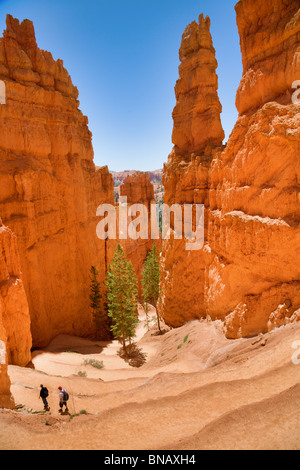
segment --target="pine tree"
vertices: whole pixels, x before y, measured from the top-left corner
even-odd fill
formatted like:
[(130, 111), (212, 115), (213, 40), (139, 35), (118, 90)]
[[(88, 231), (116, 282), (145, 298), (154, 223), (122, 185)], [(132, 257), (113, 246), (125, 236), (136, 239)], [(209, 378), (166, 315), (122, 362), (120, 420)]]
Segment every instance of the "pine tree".
[[(159, 259), (156, 244), (154, 243), (151, 250), (148, 254), (144, 264), (142, 275), (143, 299), (145, 305), (150, 304), (154, 306), (156, 310), (157, 320), (159, 331), (161, 331), (160, 325), (160, 321), (159, 316), (157, 310), (157, 303), (159, 296), (159, 283), (160, 279), (159, 266)], [(146, 308), (146, 315), (148, 311), (148, 308)]]
[(108, 311), (108, 315), (112, 320), (111, 329), (115, 339), (121, 339), (123, 348), (126, 353), (126, 341), (132, 339), (135, 335), (136, 326), (138, 322), (137, 309), (137, 297), (138, 293), (136, 276), (131, 262), (126, 259), (123, 249), (120, 244), (117, 245), (112, 262), (109, 267), (106, 284), (107, 289)]
[(91, 266), (90, 273), (90, 282), (91, 280), (90, 289), (91, 293), (90, 294), (90, 306), (96, 328), (97, 333), (97, 337), (101, 335), (106, 326), (106, 315), (102, 308), (102, 304), (101, 285), (98, 281), (98, 277), (99, 273), (98, 269), (94, 266)]

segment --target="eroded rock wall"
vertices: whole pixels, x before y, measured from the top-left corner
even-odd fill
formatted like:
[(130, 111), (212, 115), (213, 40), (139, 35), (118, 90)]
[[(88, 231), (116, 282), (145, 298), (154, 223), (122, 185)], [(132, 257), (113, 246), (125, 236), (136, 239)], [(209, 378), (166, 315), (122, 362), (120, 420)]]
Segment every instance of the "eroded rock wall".
[[(292, 85), (295, 80), (300, 80), (300, 18), (299, 1), (269, 0), (262, 4), (256, 0), (240, 0), (236, 7), (244, 69), (236, 100), (239, 116), (225, 149), (215, 143), (214, 136), (208, 137), (201, 155), (195, 154), (190, 157), (179, 158), (175, 147), (164, 169), (165, 201), (181, 203), (201, 202), (205, 204), (205, 244), (202, 252), (188, 253), (184, 251), (182, 241), (165, 240), (163, 246), (160, 312), (169, 324), (177, 326), (192, 318), (206, 315), (224, 320), (225, 335), (232, 338), (254, 335), (298, 318), (300, 303), (299, 289), (300, 275), (300, 202), (299, 198), (300, 178), (299, 154), (300, 146), (300, 106), (292, 103)], [(214, 144), (210, 154), (208, 150), (210, 141)], [(208, 156), (206, 166), (203, 154)]]
[[(237, 107), (240, 115), (228, 142), (226, 149), (213, 160), (210, 172), (209, 205), (209, 252), (206, 259), (207, 263), (206, 297), (207, 309), (211, 316), (225, 318), (225, 330), (228, 337), (247, 336), (262, 332), (289, 321), (300, 306), (300, 202), (299, 198), (300, 180), (299, 152), (300, 148), (300, 107), (292, 103), (292, 84), (300, 75), (300, 6), (298, 1), (267, 1), (262, 4), (254, 0), (241, 0), (236, 7), (244, 70), (240, 86), (237, 92)], [(279, 307), (281, 321), (277, 313)]]
[(31, 361), (31, 348), (32, 342), (31, 338), (29, 309), (20, 271), (20, 263), (16, 236), (6, 227), (2, 223), (0, 218), (0, 407), (9, 408), (14, 408), (14, 401), (10, 392), (10, 381), (8, 375), (7, 368), (8, 364), (13, 364), (21, 366), (25, 366)]
[(2, 308), (0, 302), (0, 408), (4, 408), (13, 409), (15, 405), (10, 389), (11, 383), (8, 374), (7, 368), (8, 364), (7, 360), (6, 343), (7, 340), (5, 331), (2, 320)]
[(89, 271), (92, 264), (98, 266), (102, 281), (105, 276), (105, 243), (96, 237), (96, 208), (103, 202), (113, 203), (113, 180), (106, 166), (96, 171), (93, 159), (93, 149), (87, 119), (79, 109), (78, 92), (61, 60), (54, 61), (51, 53), (38, 49), (32, 22), (27, 20), (22, 23), (8, 15), (6, 29), (0, 42), (0, 79), (6, 84), (6, 104), (0, 106), (0, 211), (3, 221), (17, 235), (24, 283), (29, 305), (33, 342), (33, 346), (45, 346), (55, 335), (63, 333), (84, 336), (92, 333), (91, 317), (89, 309)]
[(23, 284), (16, 236), (6, 227), (2, 223), (0, 218), (0, 306), (2, 321), (2, 325), (5, 331), (6, 341), (6, 351), (8, 363), (21, 366), (25, 366), (31, 361), (31, 349), (32, 343), (30, 327), (30, 318), (27, 300)]

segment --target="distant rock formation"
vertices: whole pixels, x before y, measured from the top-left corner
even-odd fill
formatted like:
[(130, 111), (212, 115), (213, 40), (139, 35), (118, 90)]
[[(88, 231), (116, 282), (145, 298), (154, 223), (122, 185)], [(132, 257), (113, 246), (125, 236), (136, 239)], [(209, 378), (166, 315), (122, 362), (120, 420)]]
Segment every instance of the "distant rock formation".
[(6, 104), (0, 106), (0, 212), (3, 222), (17, 235), (24, 284), (30, 311), (33, 346), (45, 346), (55, 335), (63, 333), (83, 336), (92, 334), (91, 315), (89, 309), (89, 272), (91, 265), (98, 266), (102, 282), (106, 272), (106, 243), (96, 237), (96, 209), (102, 202), (113, 203), (113, 179), (106, 166), (96, 171), (93, 161), (93, 151), (87, 119), (79, 109), (78, 92), (61, 60), (54, 61), (51, 53), (38, 49), (32, 22), (26, 19), (22, 23), (8, 15), (6, 29), (0, 41), (0, 79), (6, 84)]
[[(163, 169), (158, 170), (145, 172), (149, 175), (150, 182), (152, 183), (154, 190), (154, 196), (157, 203), (162, 203), (164, 195), (164, 189), (162, 185), (162, 181)], [(136, 170), (126, 170), (118, 172), (111, 171), (112, 177), (113, 175), (114, 184), (115, 202), (118, 202), (120, 194), (120, 186), (127, 177), (136, 174)]]
[[(155, 243), (159, 252), (160, 250), (161, 242), (160, 238), (156, 240), (151, 239), (151, 204), (155, 205), (154, 188), (150, 181), (148, 173), (140, 172), (135, 172), (135, 173), (126, 177), (120, 187), (120, 196), (127, 197), (128, 210), (133, 204), (142, 204), (147, 209), (148, 219), (148, 238), (146, 239), (139, 238), (135, 241), (129, 237), (125, 240), (120, 240), (125, 252), (127, 258), (132, 262), (138, 280), (139, 296), (142, 299), (142, 284), (141, 284), (143, 265), (149, 251), (152, 249), (153, 243)], [(137, 217), (128, 217), (128, 224)]]
[[(299, 104), (292, 104), (292, 83), (300, 78), (300, 16), (299, 1), (268, 0), (262, 4), (257, 0), (240, 0), (236, 7), (244, 70), (236, 101), (239, 117), (225, 149), (221, 145), (221, 132), (218, 146), (214, 135), (209, 135), (209, 130), (190, 114), (189, 129), (193, 121), (199, 136), (202, 132), (208, 139), (195, 143), (196, 139), (174, 141), (175, 146), (164, 169), (165, 199), (167, 203), (203, 203), (205, 207), (205, 246), (200, 252), (185, 252), (182, 241), (168, 240), (163, 241), (160, 313), (171, 326), (178, 326), (191, 319), (208, 316), (223, 319), (226, 336), (232, 338), (255, 335), (299, 318), (300, 296), (300, 209), (299, 191), (300, 185), (299, 160), (300, 124)], [(183, 135), (187, 134), (184, 116), (178, 121), (173, 112), (175, 135), (181, 135), (178, 129), (182, 125)], [(212, 100), (215, 117), (217, 99), (215, 95)], [(186, 29), (193, 32), (197, 29), (195, 25)], [(202, 76), (199, 70), (198, 82), (202, 84)], [(179, 154), (180, 145), (187, 154)], [(211, 68), (211, 72), (214, 82), (215, 70)], [(207, 150), (212, 142), (211, 155)], [(196, 46), (191, 46), (187, 51), (193, 51)], [(190, 38), (196, 33), (189, 33)]]

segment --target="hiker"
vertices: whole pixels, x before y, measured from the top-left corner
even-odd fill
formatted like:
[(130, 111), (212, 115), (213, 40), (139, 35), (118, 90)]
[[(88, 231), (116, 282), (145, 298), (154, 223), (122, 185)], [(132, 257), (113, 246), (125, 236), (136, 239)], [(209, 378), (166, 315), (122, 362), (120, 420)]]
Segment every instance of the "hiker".
[(59, 394), (59, 404), (60, 408), (59, 412), (63, 412), (63, 406), (65, 406), (65, 412), (66, 412), (70, 411), (68, 409), (67, 402), (69, 399), (69, 395), (64, 388), (63, 390), (62, 387), (59, 387), (58, 390), (60, 391)]
[(40, 387), (41, 387), (40, 394), (40, 399), (41, 397), (44, 405), (44, 410), (46, 411), (50, 411), (50, 409), (48, 403), (47, 398), (49, 395), (48, 389), (41, 384)]

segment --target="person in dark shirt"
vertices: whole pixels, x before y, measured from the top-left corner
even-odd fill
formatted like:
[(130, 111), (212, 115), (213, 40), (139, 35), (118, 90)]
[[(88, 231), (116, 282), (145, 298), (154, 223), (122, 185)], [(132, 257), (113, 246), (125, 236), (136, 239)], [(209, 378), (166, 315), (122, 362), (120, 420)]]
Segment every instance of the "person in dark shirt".
[(48, 389), (42, 385), (39, 386), (41, 387), (40, 394), (40, 399), (41, 397), (44, 405), (44, 410), (46, 411), (50, 411), (50, 409), (48, 403), (47, 398), (49, 394)]

